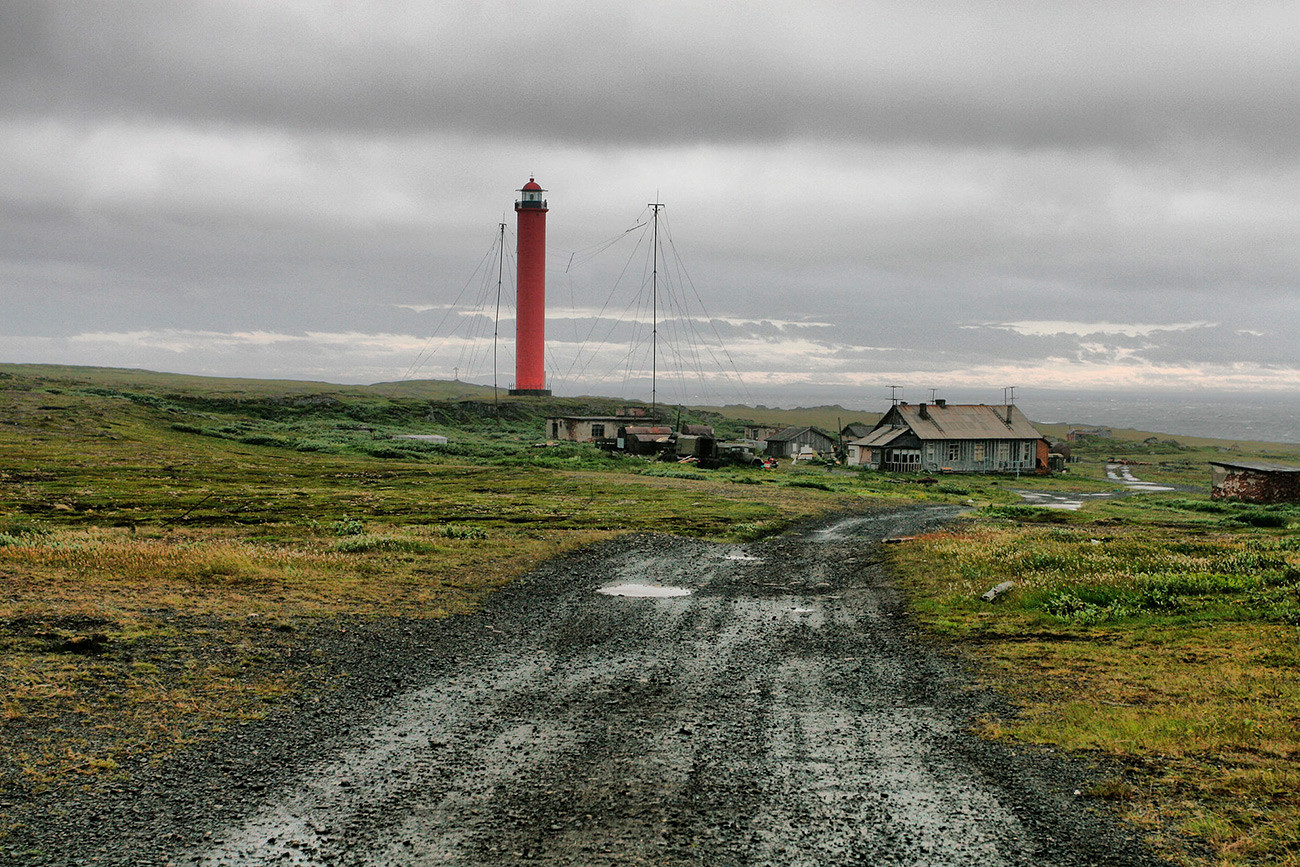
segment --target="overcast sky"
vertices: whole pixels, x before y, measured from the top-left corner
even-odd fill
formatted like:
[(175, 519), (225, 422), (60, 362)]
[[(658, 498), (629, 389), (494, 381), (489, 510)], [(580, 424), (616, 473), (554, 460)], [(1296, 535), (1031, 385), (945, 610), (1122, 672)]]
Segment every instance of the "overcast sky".
[[(1300, 386), (1300, 61), (1300, 4), (1131, 0), (655, 3), (246, 2), (2, 0), (0, 21), (0, 360), (140, 367), (177, 372), (363, 383), (414, 377), (491, 381), (499, 222), (506, 221), (506, 277), (497, 354), (501, 386), (513, 384), (514, 197), (531, 175), (548, 190), (548, 382), (558, 393), (648, 396), (650, 322), (659, 321), (659, 398), (794, 406), (827, 400), (877, 408), (891, 383), (922, 399), (930, 389), (999, 398), (1003, 389), (1230, 388), (1280, 392)], [(659, 316), (650, 316), (648, 202), (664, 202)]]

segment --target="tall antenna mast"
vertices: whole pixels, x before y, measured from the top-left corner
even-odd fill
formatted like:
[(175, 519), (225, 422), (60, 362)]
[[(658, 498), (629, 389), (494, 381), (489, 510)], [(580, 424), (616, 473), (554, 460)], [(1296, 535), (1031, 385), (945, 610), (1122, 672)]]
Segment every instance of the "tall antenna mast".
[(653, 208), (652, 259), (652, 394), (651, 411), (654, 412), (657, 400), (657, 290), (658, 214), (663, 205), (662, 203), (651, 203), (647, 205)]
[(1015, 392), (1015, 386), (1010, 386), (1008, 387), (1004, 387), (1004, 405), (1010, 405), (1014, 403), (1015, 397), (1014, 390)]
[(496, 305), (494, 321), (493, 356), (493, 374), (494, 410), (499, 416), (498, 383), (497, 354), (499, 328), (499, 321), (502, 286), (504, 251), (504, 232), (507, 224), (502, 221), (499, 225), (499, 254), (498, 283), (496, 299)]
[(890, 389), (891, 393), (890, 397), (891, 401), (891, 405), (898, 405), (898, 394), (904, 387), (900, 385), (890, 385), (885, 387)]

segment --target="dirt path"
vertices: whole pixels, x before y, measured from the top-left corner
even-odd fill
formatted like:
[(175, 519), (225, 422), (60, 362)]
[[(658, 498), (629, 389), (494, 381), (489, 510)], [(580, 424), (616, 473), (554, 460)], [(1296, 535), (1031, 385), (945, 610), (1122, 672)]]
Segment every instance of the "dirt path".
[[(763, 545), (720, 547), (657, 536), (618, 544), (567, 560), (513, 588), (478, 621), (480, 655), (419, 690), (396, 697), (364, 737), (270, 798), (244, 822), (216, 831), (214, 842), (177, 860), (205, 864), (784, 864), (1117, 864), (1140, 859), (1116, 836), (1108, 853), (1067, 769), (1051, 780), (1029, 761), (1024, 767), (962, 733), (972, 703), (949, 664), (918, 645), (900, 618), (898, 597), (876, 563), (873, 542), (939, 521), (946, 509), (843, 521)], [(651, 598), (601, 595), (595, 589), (638, 582), (690, 590), (690, 596)]]
[(1124, 487), (1112, 491), (1088, 493), (1014, 490), (1027, 504), (1047, 508), (1075, 511), (1081, 509), (1085, 503), (1101, 499), (1110, 499), (1137, 493), (1168, 492), (1181, 490), (1190, 491), (1196, 490), (1190, 487), (1166, 485), (1147, 482), (1135, 477), (1128, 465), (1108, 463), (1106, 469), (1108, 479), (1118, 483)]
[[(1154, 863), (1086, 797), (1088, 770), (1048, 755), (984, 743), (966, 733), (971, 719), (996, 705), (910, 629), (897, 592), (877, 559), (880, 539), (919, 532), (952, 516), (949, 507), (925, 507), (830, 522), (756, 545), (720, 546), (657, 535), (626, 538), (558, 560), (494, 597), (486, 609), (419, 638), (397, 674), (407, 685), (357, 711), (350, 727), (303, 731), (297, 752), (250, 737), (242, 752), (262, 754), (253, 774), (228, 769), (248, 759), (236, 749), (194, 774), (192, 796), (155, 815), (146, 786), (134, 802), (136, 834), (113, 831), (121, 849), (100, 851), (105, 862), (220, 865), (867, 865), (1117, 865)], [(692, 591), (687, 595), (647, 598), (600, 594), (598, 588), (640, 583)]]

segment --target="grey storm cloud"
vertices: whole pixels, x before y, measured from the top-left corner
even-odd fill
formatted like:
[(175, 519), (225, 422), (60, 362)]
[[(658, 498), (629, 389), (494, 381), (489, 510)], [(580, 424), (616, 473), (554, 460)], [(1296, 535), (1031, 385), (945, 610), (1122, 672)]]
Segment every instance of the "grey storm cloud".
[(59, 361), (160, 367), (193, 372), (371, 381), (401, 377), (418, 355), (423, 376), (473, 368), (493, 280), (485, 263), (517, 189), (532, 172), (551, 192), (548, 243), (553, 375), (572, 393), (592, 386), (577, 371), (634, 379), (646, 278), (645, 202), (660, 200), (682, 269), (663, 332), (683, 342), (665, 351), (702, 369), (716, 361), (774, 389), (765, 402), (800, 402), (801, 394), (916, 379), (982, 389), (988, 382), (1100, 388), (1118, 377), (1131, 386), (1216, 382), (1272, 390), (1300, 385), (1300, 255), (1294, 211), (1300, 192), (1300, 68), (1293, 51), (1300, 10), (1294, 2), (787, 2), (631, 4), (204, 0), (9, 1), (0, 6), (0, 361)]
[(1160, 148), (1210, 141), (1266, 157), (1293, 155), (1300, 88), (1292, 35), (1299, 20), (1293, 3), (1187, 5), (1169, 2), (983, 3), (656, 4), (644, 7), (555, 3), (521, 16), (518, 4), (365, 4), (323, 7), (313, 3), (111, 2), (50, 3), (22, 0), (6, 5), (3, 62), (5, 103), (38, 114), (52, 105), (90, 115), (155, 117), (332, 131), (411, 133), (433, 130), (504, 136), (526, 129), (539, 140), (617, 143), (831, 139), (1018, 148)]

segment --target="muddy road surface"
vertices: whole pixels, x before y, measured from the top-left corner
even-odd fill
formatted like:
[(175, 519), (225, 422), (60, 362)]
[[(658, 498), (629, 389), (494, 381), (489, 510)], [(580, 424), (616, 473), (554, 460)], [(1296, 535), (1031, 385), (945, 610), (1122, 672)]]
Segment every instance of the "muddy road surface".
[(1001, 708), (910, 625), (898, 592), (880, 562), (880, 540), (923, 531), (952, 517), (951, 508), (932, 506), (825, 521), (759, 544), (717, 545), (658, 535), (628, 537), (556, 560), (494, 597), (482, 612), (447, 625), (402, 659), (404, 686), (358, 709), (350, 727), (322, 734), (309, 759), (264, 748), (261, 761), (282, 768), (262, 785), (208, 795), (190, 808), (185, 835), (137, 841), (133, 863), (192, 865), (818, 865), (1134, 865), (1155, 863), (1087, 792), (1090, 770), (1045, 752), (982, 742), (967, 732), (974, 718)]

